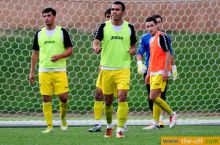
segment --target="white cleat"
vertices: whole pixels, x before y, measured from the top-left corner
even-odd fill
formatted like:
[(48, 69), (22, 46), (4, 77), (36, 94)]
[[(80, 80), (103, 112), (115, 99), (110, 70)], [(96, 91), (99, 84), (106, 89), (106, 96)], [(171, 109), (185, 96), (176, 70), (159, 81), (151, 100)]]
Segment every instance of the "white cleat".
[(47, 134), (52, 133), (54, 132), (53, 128), (47, 128), (46, 130), (42, 131), (43, 134)]
[(158, 126), (153, 125), (149, 125), (149, 126), (143, 128), (143, 130), (147, 130), (156, 129), (160, 129), (160, 127)]
[(170, 116), (170, 124), (169, 128), (173, 128), (176, 124), (177, 120), (177, 115), (175, 111), (173, 114), (173, 116)]
[(67, 125), (65, 126), (60, 125), (61, 129), (61, 130), (66, 131), (68, 127)]
[(67, 123), (65, 119), (64, 119), (62, 120), (61, 121), (61, 125), (60, 123), (61, 130), (66, 131), (68, 127)]
[(123, 130), (125, 129), (121, 128), (117, 128), (116, 134), (116, 138), (124, 138), (125, 137), (123, 133)]

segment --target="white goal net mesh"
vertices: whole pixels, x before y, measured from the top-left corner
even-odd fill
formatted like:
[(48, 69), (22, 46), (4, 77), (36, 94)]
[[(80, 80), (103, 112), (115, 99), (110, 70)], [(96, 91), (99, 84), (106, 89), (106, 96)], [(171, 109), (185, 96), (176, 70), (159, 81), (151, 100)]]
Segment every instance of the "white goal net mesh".
[[(0, 0), (0, 103), (0, 124), (7, 125), (24, 125), (25, 121), (29, 125), (44, 125), (44, 118), (42, 112), (42, 97), (40, 96), (38, 82), (33, 86), (30, 85), (28, 78), (30, 67), (33, 39), (36, 31), (44, 26), (41, 16), (42, 10), (47, 7), (54, 7), (57, 11), (57, 24), (67, 29), (70, 34), (74, 47), (74, 53), (68, 60), (68, 71), (70, 92), (69, 93), (69, 98), (68, 119), (71, 124), (92, 124), (93, 116), (93, 107), (95, 91), (95, 84), (98, 74), (98, 69), (100, 56), (95, 54), (90, 46), (93, 39), (93, 34), (97, 27), (104, 19), (104, 11), (109, 8), (114, 1), (96, 0), (89, 1), (83, 0)], [(156, 14), (160, 14), (163, 18), (163, 29), (171, 36), (176, 65), (179, 75), (179, 79), (175, 81), (170, 80), (167, 95), (167, 101), (173, 109), (177, 111), (179, 119), (178, 124), (220, 124), (220, 60), (220, 0), (160, 0), (156, 1), (148, 0), (124, 0), (126, 7), (125, 21), (126, 20), (135, 25), (138, 40), (145, 32), (144, 23), (146, 17)], [(142, 77), (137, 74), (136, 58), (133, 56), (131, 68), (132, 72), (131, 77), (131, 85), (128, 97), (129, 107), (129, 117), (128, 124), (138, 125), (147, 123), (151, 118), (151, 113), (148, 106), (147, 99), (147, 92)], [(53, 96), (53, 103), (54, 122), (58, 121), (59, 105), (57, 97)], [(114, 105), (116, 111), (117, 103), (115, 100)]]

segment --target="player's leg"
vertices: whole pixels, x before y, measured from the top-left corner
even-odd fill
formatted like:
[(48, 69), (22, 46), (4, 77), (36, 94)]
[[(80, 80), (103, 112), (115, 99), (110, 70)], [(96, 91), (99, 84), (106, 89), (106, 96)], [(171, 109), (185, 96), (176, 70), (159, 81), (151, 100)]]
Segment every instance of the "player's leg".
[[(164, 128), (164, 122), (163, 121), (164, 117), (163, 117), (165, 113), (164, 109), (163, 111), (162, 109), (160, 116), (160, 121), (159, 122), (160, 128)], [(164, 90), (165, 91), (161, 93), (161, 100), (162, 98), (165, 102), (166, 100), (166, 93), (168, 85), (168, 81)]]
[(53, 76), (54, 84), (54, 92), (57, 96), (58, 95), (60, 102), (60, 125), (61, 129), (65, 131), (66, 129), (67, 131), (67, 126), (68, 126), (66, 118), (67, 111), (68, 105), (68, 91), (69, 93), (68, 81), (66, 72), (55, 72)]
[(104, 110), (107, 123), (107, 128), (105, 133), (105, 137), (112, 137), (113, 126), (112, 122), (113, 108), (112, 104), (113, 102), (113, 98), (114, 98), (113, 94), (108, 94), (110, 95), (104, 94), (105, 101), (105, 105)]
[(101, 77), (102, 87), (101, 85), (104, 97), (105, 105), (104, 110), (107, 123), (107, 128), (104, 136), (107, 137), (112, 137), (112, 130), (113, 126), (112, 123), (113, 107), (112, 105), (114, 96), (113, 94), (115, 89), (113, 88), (115, 88), (114, 81), (112, 77), (112, 71), (108, 70), (102, 70), (100, 73)]
[[(148, 95), (147, 94), (148, 98), (147, 96), (149, 108), (153, 113), (153, 101), (151, 101), (149, 97), (150, 93), (150, 84), (147, 84), (145, 83)], [(143, 78), (145, 82), (145, 78), (147, 74), (147, 73), (144, 73)]]
[(43, 111), (44, 115), (47, 125), (47, 129), (41, 132), (44, 133), (51, 133), (55, 131), (53, 131), (52, 116), (52, 105), (51, 100), (52, 102), (51, 96), (43, 95)]
[(116, 137), (119, 138), (124, 137), (123, 133), (125, 124), (127, 120), (128, 116), (128, 104), (126, 99), (128, 91), (129, 90), (119, 90), (118, 93), (118, 104), (117, 117), (118, 123)]
[(96, 87), (94, 107), (94, 112), (95, 122), (94, 127), (88, 129), (89, 132), (97, 132), (101, 131), (101, 126), (102, 126), (101, 122), (103, 111), (104, 106), (103, 97), (103, 93), (101, 87), (101, 82), (100, 73), (96, 82)]
[(149, 109), (151, 110), (152, 113), (153, 111), (153, 102), (150, 98), (150, 94), (149, 96), (150, 92), (150, 84), (146, 84), (147, 90), (149, 90), (148, 93), (149, 91), (148, 96), (147, 98), (148, 100)]
[(96, 92), (94, 106), (94, 112), (95, 122), (94, 127), (88, 129), (90, 130), (87, 131), (92, 132), (97, 132), (101, 131), (101, 127), (102, 125), (101, 121), (103, 112), (104, 105), (103, 98), (103, 93), (101, 89), (97, 87), (96, 88)]
[[(160, 106), (155, 103), (154, 102), (153, 109), (153, 118), (154, 122), (152, 130), (154, 128), (160, 128), (159, 123), (159, 121), (161, 110)], [(150, 97), (150, 99), (153, 101), (151, 98), (156, 97), (154, 96), (160, 97), (161, 93), (159, 89), (155, 90), (157, 89), (153, 90), (151, 90)]]
[[(163, 81), (162, 75), (158, 75), (156, 76), (151, 76), (150, 79), (151, 84), (150, 99), (161, 108), (167, 112), (170, 115), (171, 119), (170, 117), (171, 122), (170, 123), (170, 128), (174, 127), (176, 123), (176, 113), (172, 111), (172, 110), (168, 104), (162, 99), (161, 98), (161, 92), (163, 92), (166, 86), (166, 82)], [(159, 125), (159, 121), (158, 116), (154, 116), (155, 121), (155, 125)], [(156, 113), (157, 115), (159, 114), (157, 113)]]
[(119, 138), (124, 137), (123, 133), (123, 129), (128, 117), (128, 103), (126, 97), (127, 99), (127, 94), (129, 89), (130, 79), (130, 69), (122, 69), (124, 70), (119, 70), (115, 71), (114, 79), (117, 87), (118, 93), (118, 105), (117, 116), (118, 124), (117, 128), (116, 137)]
[(61, 120), (60, 124), (61, 130), (65, 130), (63, 131), (67, 130), (68, 125), (67, 122), (66, 117), (68, 105), (68, 93), (66, 92), (67, 93), (63, 93), (58, 95), (60, 100), (60, 122)]
[[(150, 84), (145, 83), (147, 91), (147, 99), (149, 108), (151, 111), (153, 116), (153, 108), (154, 104), (152, 100), (150, 98)], [(146, 129), (150, 129), (154, 127), (154, 126), (153, 122), (152, 124), (148, 126), (143, 128), (145, 130)], [(147, 73), (144, 73), (143, 78), (145, 82), (145, 78), (147, 74)]]
[(43, 133), (51, 133), (53, 132), (52, 115), (52, 103), (51, 103), (52, 101), (51, 96), (53, 92), (53, 88), (51, 78), (51, 74), (48, 72), (40, 72), (39, 74), (39, 78), (40, 90), (41, 94), (43, 97), (43, 111), (44, 115), (47, 125), (47, 129), (42, 132)]

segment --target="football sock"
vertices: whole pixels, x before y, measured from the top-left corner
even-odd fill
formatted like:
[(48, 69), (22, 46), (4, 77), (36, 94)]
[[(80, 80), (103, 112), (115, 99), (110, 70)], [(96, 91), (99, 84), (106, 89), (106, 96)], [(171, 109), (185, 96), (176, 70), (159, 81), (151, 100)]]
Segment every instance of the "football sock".
[(122, 127), (123, 128), (126, 121), (128, 117), (128, 103), (126, 102), (118, 102), (117, 118), (118, 120), (118, 127)]
[(154, 100), (154, 104), (155, 103), (161, 108), (166, 111), (169, 115), (172, 115), (173, 112), (169, 105), (162, 99), (159, 97), (158, 97)]
[(101, 120), (103, 112), (103, 105), (104, 105), (103, 101), (95, 101), (94, 106), (94, 112), (95, 120)]
[(107, 121), (107, 124), (112, 124), (112, 118), (113, 110), (113, 106), (112, 105), (110, 106), (106, 106), (105, 104), (105, 111), (104, 109), (106, 118)]
[(54, 127), (52, 125), (52, 103), (50, 102), (43, 102), (43, 108), (44, 116), (46, 120), (47, 126), (50, 128)]
[(62, 120), (66, 117), (67, 107), (68, 106), (67, 103), (64, 103), (60, 101), (60, 119)]
[(153, 118), (155, 122), (159, 122), (160, 115), (162, 110), (156, 103), (154, 103), (153, 108)]

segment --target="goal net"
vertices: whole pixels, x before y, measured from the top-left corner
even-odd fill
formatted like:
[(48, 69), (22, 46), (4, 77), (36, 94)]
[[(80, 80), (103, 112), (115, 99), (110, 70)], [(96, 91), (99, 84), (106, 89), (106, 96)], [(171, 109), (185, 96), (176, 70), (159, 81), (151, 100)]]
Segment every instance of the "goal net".
[[(110, 0), (64, 0), (1, 0), (0, 3), (0, 102), (0, 126), (38, 126), (45, 125), (44, 118), (42, 112), (42, 98), (39, 92), (39, 87), (36, 68), (36, 80), (35, 85), (30, 85), (28, 78), (29, 75), (33, 40), (36, 31), (44, 26), (41, 16), (42, 10), (47, 7), (54, 7), (57, 11), (57, 24), (67, 29), (69, 33), (74, 46), (74, 54), (68, 60), (69, 94), (68, 121), (70, 125), (89, 125), (93, 124), (93, 109), (95, 90), (95, 84), (98, 74), (98, 68), (100, 60), (100, 56), (95, 54), (91, 48), (91, 44), (96, 27), (104, 20), (104, 11), (109, 8), (114, 1)], [(134, 25), (136, 30), (138, 40), (145, 33), (145, 26), (144, 22), (146, 17), (156, 14), (160, 14), (163, 18), (163, 29), (171, 36), (173, 49), (179, 77), (176, 81), (169, 79), (169, 86), (167, 94), (167, 102), (178, 113), (178, 124), (220, 124), (220, 60), (220, 0), (159, 0), (155, 1), (151, 0), (124, 0), (126, 7), (125, 19)], [(144, 82), (141, 76), (137, 74), (136, 58), (133, 56), (131, 67), (131, 81), (130, 90), (128, 95), (129, 109), (129, 115), (128, 124), (133, 125), (144, 125), (149, 124), (152, 117), (147, 101), (147, 93)], [(59, 102), (56, 96), (53, 96), (53, 118), (55, 125), (59, 125)], [(114, 101), (114, 112), (117, 108), (117, 101)], [(168, 116), (164, 123), (168, 123)], [(116, 117), (114, 116), (114, 123), (116, 123)], [(103, 124), (105, 119), (103, 114)]]

